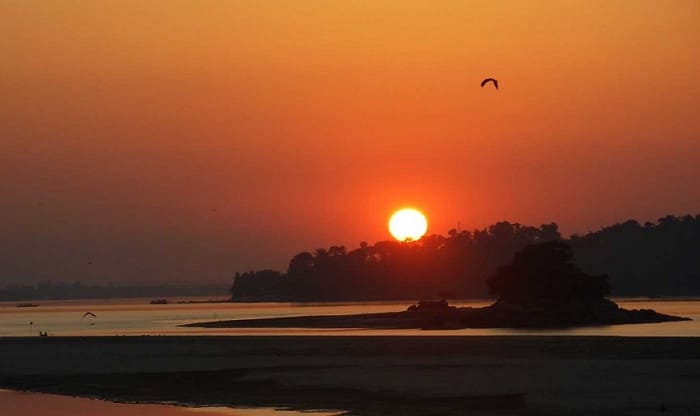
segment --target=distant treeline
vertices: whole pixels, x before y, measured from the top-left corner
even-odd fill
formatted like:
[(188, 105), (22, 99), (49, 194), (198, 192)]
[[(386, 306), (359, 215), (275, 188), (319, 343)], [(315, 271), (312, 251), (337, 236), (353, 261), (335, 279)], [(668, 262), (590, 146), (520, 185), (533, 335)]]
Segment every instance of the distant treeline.
[(223, 296), (226, 289), (216, 285), (177, 285), (126, 286), (100, 286), (84, 285), (79, 282), (70, 283), (51, 281), (45, 281), (32, 285), (8, 285), (0, 289), (0, 301), (37, 300), (84, 299), (155, 297), (216, 296)]
[(700, 296), (700, 215), (679, 217), (671, 216), (660, 218), (658, 222), (641, 224), (633, 220), (603, 228), (598, 231), (563, 239), (555, 222), (536, 227), (501, 221), (482, 230), (450, 230), (447, 236), (432, 234), (414, 242), (406, 243), (383, 241), (372, 245), (362, 242), (359, 248), (349, 251), (343, 246), (332, 246), (298, 254), (292, 258), (286, 272), (265, 270), (236, 273), (231, 290), (233, 301), (325, 301), (415, 299), (439, 297), (460, 298), (480, 298), (489, 296), (486, 281), (500, 266), (510, 263), (515, 252), (528, 245), (557, 240), (565, 242), (572, 247), (576, 262), (584, 272), (592, 274), (609, 274), (613, 296)]

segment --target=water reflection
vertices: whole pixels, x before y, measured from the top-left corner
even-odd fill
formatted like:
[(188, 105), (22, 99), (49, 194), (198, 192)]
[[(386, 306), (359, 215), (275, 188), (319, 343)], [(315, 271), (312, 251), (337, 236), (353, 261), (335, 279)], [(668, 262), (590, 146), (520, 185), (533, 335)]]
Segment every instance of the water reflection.
[[(331, 329), (262, 328), (244, 329), (178, 328), (178, 324), (205, 321), (311, 315), (330, 315), (403, 311), (410, 302), (328, 303), (304, 304), (280, 303), (201, 303), (154, 305), (149, 304), (147, 299), (123, 299), (119, 300), (58, 301), (36, 302), (41, 306), (32, 308), (17, 308), (15, 302), (0, 303), (0, 336), (38, 336), (40, 331), (45, 331), (54, 336), (101, 335), (264, 335), (508, 335), (604, 335), (627, 336), (700, 336), (700, 300), (668, 300), (626, 299), (617, 301), (621, 306), (631, 309), (654, 309), (662, 313), (691, 317), (693, 321), (595, 327), (549, 330), (483, 329), (466, 329), (453, 331)], [(480, 307), (490, 304), (490, 300), (452, 302), (458, 306)], [(89, 310), (98, 317), (89, 321), (80, 318)]]
[(326, 416), (335, 415), (339, 412), (302, 412), (264, 408), (258, 408), (238, 409), (222, 407), (205, 407), (195, 408), (171, 405), (149, 404), (136, 404), (114, 403), (96, 399), (77, 398), (57, 395), (0, 390), (0, 414), (12, 414), (28, 416), (65, 416), (88, 415), (113, 416), (131, 416), (135, 415), (146, 416), (288, 416), (308, 415), (313, 416)]

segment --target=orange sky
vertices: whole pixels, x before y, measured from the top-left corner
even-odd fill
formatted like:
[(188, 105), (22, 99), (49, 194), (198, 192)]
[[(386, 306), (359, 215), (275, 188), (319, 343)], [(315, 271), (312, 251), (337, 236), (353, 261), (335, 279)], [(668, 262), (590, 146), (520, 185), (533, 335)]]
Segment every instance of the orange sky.
[[(298, 251), (334, 244), (354, 245), (390, 238), (385, 224), (392, 210), (407, 204), (424, 209), (430, 221), (429, 232), (444, 233), (461, 222), (463, 228), (482, 227), (501, 219), (530, 224), (557, 221), (567, 235), (629, 218), (651, 220), (668, 213), (700, 213), (700, 142), (700, 4), (696, 1), (544, 1), (540, 2), (388, 1), (64, 1), (0, 2), (0, 259), (0, 283), (51, 278), (89, 282), (227, 280), (235, 270), (282, 266)], [(478, 87), (485, 75), (500, 79), (501, 91)]]

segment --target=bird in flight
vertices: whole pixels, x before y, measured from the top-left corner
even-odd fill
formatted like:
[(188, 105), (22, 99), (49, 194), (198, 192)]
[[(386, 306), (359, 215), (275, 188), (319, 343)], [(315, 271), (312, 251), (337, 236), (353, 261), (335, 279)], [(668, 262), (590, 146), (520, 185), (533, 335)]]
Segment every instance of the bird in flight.
[(96, 318), (96, 315), (91, 312), (88, 312), (84, 313), (84, 314), (81, 319), (85, 318), (87, 316), (91, 316)]
[(480, 83), (481, 87), (484, 87), (488, 82), (492, 82), (497, 90), (498, 90), (498, 82), (496, 79), (492, 78), (486, 78)]

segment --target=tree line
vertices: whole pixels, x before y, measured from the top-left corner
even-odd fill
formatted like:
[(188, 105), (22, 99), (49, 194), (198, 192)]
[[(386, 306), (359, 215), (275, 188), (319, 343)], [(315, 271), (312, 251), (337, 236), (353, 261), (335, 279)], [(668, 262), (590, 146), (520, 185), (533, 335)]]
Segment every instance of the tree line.
[(358, 248), (350, 250), (343, 246), (334, 246), (299, 253), (291, 259), (286, 271), (264, 270), (236, 273), (231, 291), (233, 301), (333, 301), (415, 299), (440, 297), (455, 298), (482, 298), (490, 296), (487, 281), (499, 268), (511, 262), (515, 253), (530, 245), (558, 241), (570, 246), (576, 262), (583, 272), (596, 275), (608, 274), (612, 296), (700, 296), (700, 215), (682, 217), (666, 216), (653, 223), (649, 222), (642, 224), (634, 220), (612, 225), (593, 232), (562, 238), (556, 222), (535, 227), (503, 221), (482, 229), (468, 230), (449, 230), (446, 236), (437, 234), (427, 235), (415, 242), (382, 241), (371, 245), (363, 241)]

